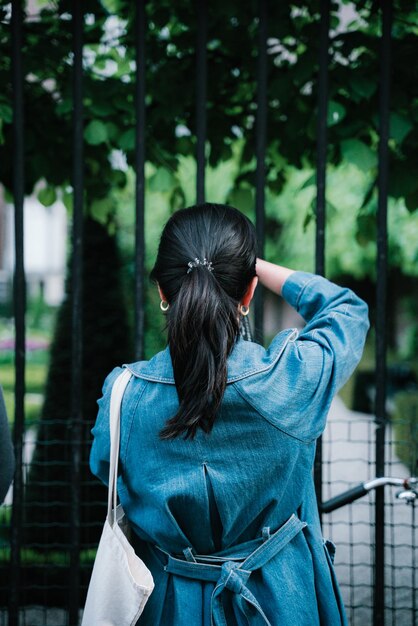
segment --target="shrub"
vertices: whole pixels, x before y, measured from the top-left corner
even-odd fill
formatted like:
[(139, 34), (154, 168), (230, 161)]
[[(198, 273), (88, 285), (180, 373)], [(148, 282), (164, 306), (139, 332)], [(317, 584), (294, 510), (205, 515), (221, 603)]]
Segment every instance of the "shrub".
[[(115, 366), (132, 361), (132, 346), (120, 276), (119, 261), (115, 238), (109, 234), (106, 227), (87, 217), (84, 224), (83, 274), (84, 297), (82, 315), (83, 337), (82, 407), (81, 494), (81, 549), (88, 549), (98, 543), (105, 514), (106, 491), (90, 473), (88, 461), (91, 444), (91, 429), (97, 413), (96, 399), (100, 397), (104, 378)], [(72, 445), (71, 412), (71, 318), (71, 281), (68, 279), (66, 297), (58, 312), (55, 332), (51, 348), (50, 363), (36, 444), (26, 487), (26, 497), (24, 523), (25, 546), (39, 550), (67, 550), (71, 544), (70, 528), (71, 512)]]
[(412, 475), (418, 474), (418, 391), (406, 391), (396, 394), (394, 401), (395, 403), (395, 409), (392, 421), (394, 430), (395, 450), (398, 457), (408, 468)]

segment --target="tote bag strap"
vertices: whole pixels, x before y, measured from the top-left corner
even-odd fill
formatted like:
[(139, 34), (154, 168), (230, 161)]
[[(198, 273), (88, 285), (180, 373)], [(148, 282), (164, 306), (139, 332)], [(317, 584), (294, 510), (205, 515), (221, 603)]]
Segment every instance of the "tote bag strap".
[(132, 375), (128, 369), (124, 369), (122, 373), (117, 377), (113, 384), (111, 395), (109, 425), (110, 423), (110, 461), (108, 491), (108, 503), (107, 516), (109, 523), (113, 526), (116, 520), (117, 494), (118, 463), (119, 459), (120, 437), (120, 412), (122, 400), (126, 387)]

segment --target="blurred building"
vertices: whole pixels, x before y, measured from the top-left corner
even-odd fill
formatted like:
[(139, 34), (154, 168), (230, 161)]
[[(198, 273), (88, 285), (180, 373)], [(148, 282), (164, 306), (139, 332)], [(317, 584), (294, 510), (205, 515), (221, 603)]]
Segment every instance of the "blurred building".
[[(39, 202), (35, 195), (25, 199), (24, 216), (24, 258), (28, 293), (28, 297), (41, 295), (47, 305), (56, 306), (60, 303), (63, 297), (66, 268), (67, 215), (65, 207), (61, 201), (57, 201), (53, 205), (46, 207)], [(14, 265), (14, 209), (13, 205), (5, 201), (4, 197), (0, 195), (0, 303), (4, 304), (11, 301)]]

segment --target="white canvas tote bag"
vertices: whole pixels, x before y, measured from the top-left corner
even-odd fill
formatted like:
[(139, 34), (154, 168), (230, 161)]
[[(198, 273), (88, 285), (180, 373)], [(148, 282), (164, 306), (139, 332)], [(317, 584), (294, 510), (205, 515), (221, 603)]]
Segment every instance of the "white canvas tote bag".
[(143, 562), (135, 553), (129, 541), (129, 526), (121, 505), (117, 506), (117, 483), (120, 435), (120, 409), (124, 392), (132, 374), (126, 368), (115, 381), (112, 388), (110, 408), (110, 464), (108, 490), (108, 506), (107, 515), (95, 560), (86, 600), (81, 626), (133, 626), (138, 619), (154, 587), (154, 583), (151, 573)]

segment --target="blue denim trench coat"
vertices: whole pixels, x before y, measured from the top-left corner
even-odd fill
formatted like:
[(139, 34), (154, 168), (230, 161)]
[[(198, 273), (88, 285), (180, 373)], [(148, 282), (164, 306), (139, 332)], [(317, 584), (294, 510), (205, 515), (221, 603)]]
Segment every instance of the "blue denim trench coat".
[[(160, 440), (159, 432), (178, 407), (178, 399), (168, 347), (150, 360), (126, 365), (133, 374), (122, 403), (119, 497), (135, 534), (136, 550), (154, 575), (155, 588), (138, 623), (142, 626), (338, 626), (347, 622), (333, 567), (333, 544), (324, 542), (319, 523), (312, 473), (316, 441), (323, 431), (332, 397), (348, 378), (361, 357), (368, 325), (367, 305), (349, 289), (339, 287), (320, 276), (297, 271), (286, 280), (282, 295), (307, 321), (302, 333), (293, 328), (277, 334), (268, 349), (239, 338), (228, 359), (228, 383), (216, 423), (210, 436), (200, 430), (194, 440)], [(109, 406), (112, 383), (121, 371), (118, 367), (106, 379), (93, 432), (94, 438), (90, 461), (92, 472), (106, 483), (109, 469)]]

